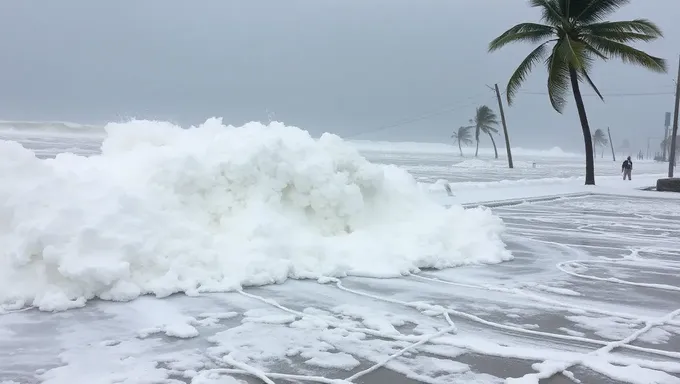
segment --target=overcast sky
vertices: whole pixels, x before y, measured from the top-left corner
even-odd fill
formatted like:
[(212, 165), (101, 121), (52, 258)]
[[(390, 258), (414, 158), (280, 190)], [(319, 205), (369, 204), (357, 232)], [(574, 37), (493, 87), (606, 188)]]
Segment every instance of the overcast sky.
[[(327, 130), (349, 138), (447, 142), (452, 131), (472, 117), (475, 107), (484, 103), (497, 110), (495, 96), (486, 86), (498, 82), (503, 89), (510, 75), (532, 46), (522, 44), (488, 55), (488, 42), (516, 22), (538, 21), (537, 14), (522, 0), (141, 0), (94, 1), (90, 0), (33, 1), (29, 0), (0, 0), (0, 119), (53, 120), (98, 123), (132, 117), (170, 120), (183, 124), (197, 124), (212, 116), (223, 116), (226, 123), (238, 125), (251, 120), (267, 120), (267, 110), (277, 120), (306, 129), (316, 136)], [(679, 0), (636, 0), (618, 12), (611, 19), (650, 18), (665, 32), (665, 39), (643, 46), (649, 53), (668, 59), (669, 74), (661, 75), (615, 62), (598, 62), (592, 77), (605, 96), (605, 103), (594, 97), (584, 97), (592, 129), (611, 127), (615, 145), (626, 139), (644, 150), (649, 135), (655, 148), (663, 134), (664, 112), (672, 111), (674, 86), (680, 50)], [(553, 111), (546, 95), (522, 93), (506, 112), (513, 146), (582, 150), (582, 134), (572, 98), (563, 116)], [(522, 91), (545, 93), (547, 76), (542, 65), (531, 76)], [(620, 96), (633, 93), (659, 93), (651, 96)], [(405, 123), (423, 115), (430, 117)]]

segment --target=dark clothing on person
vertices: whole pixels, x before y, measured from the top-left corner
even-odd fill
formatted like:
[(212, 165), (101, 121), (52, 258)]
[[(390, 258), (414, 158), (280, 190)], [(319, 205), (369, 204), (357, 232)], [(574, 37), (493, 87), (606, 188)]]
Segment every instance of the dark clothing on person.
[(629, 156), (623, 163), (622, 166), (623, 178), (625, 181), (626, 177), (630, 180), (631, 180), (631, 176), (633, 165), (632, 161)]

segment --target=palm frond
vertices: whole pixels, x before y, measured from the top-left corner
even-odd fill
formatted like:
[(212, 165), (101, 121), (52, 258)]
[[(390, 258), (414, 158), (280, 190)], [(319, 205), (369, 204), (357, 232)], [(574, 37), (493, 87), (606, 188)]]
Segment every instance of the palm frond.
[(488, 49), (491, 52), (495, 51), (512, 42), (526, 42), (533, 43), (540, 42), (555, 35), (556, 31), (555, 28), (547, 25), (532, 23), (522, 23), (512, 27), (490, 42)]
[(574, 15), (574, 20), (581, 24), (587, 24), (602, 20), (607, 16), (622, 7), (630, 3), (630, 0), (578, 0), (580, 1), (571, 0), (573, 4), (572, 15)]
[(506, 88), (506, 93), (508, 104), (511, 105), (514, 97), (522, 84), (537, 62), (538, 62), (544, 58), (547, 52), (546, 44), (556, 40), (550, 40), (541, 44), (528, 55), (517, 68), (511, 77)]
[[(603, 21), (607, 16), (621, 7), (630, 3), (630, 0), (528, 0), (530, 5), (540, 11), (542, 24), (530, 23), (519, 24), (509, 29), (489, 44), (489, 51), (494, 51), (512, 42), (529, 42), (540, 43), (520, 64), (509, 79), (506, 91), (508, 104), (511, 104), (518, 90), (539, 60), (544, 59), (548, 72), (548, 93), (551, 104), (556, 111), (562, 112), (567, 100), (567, 95), (571, 87), (572, 73), (575, 81), (588, 83), (602, 100), (602, 95), (590, 75), (595, 59), (609, 60), (616, 57), (626, 63), (636, 64), (657, 72), (666, 72), (666, 61), (625, 44), (630, 42), (655, 40), (663, 35), (657, 25), (646, 19), (636, 19), (629, 21)], [(475, 120), (477, 139), (479, 135), (481, 118)], [(550, 53), (546, 44), (556, 41)]]
[(625, 63), (635, 64), (656, 72), (665, 73), (667, 69), (665, 60), (660, 58), (654, 57), (642, 51), (622, 43), (605, 38), (593, 35), (590, 35), (581, 37), (596, 49), (610, 57), (615, 57), (620, 59)]
[(594, 145), (599, 146), (603, 146), (607, 144), (608, 144), (608, 140), (606, 138), (602, 129), (597, 129), (592, 135), (592, 140)]
[(605, 61), (609, 59), (608, 57), (591, 45), (585, 41), (581, 40), (579, 42), (582, 46), (584, 50), (582, 53), (584, 57), (583, 62), (585, 64), (584, 68), (577, 71), (579, 76), (579, 81), (585, 80), (591, 87), (596, 93), (600, 99), (604, 101), (604, 99), (601, 93), (590, 77), (589, 70), (594, 60), (593, 61), (592, 55), (596, 56)]
[(482, 105), (477, 108), (477, 116), (480, 117), (492, 116), (495, 115), (492, 109), (486, 105)]
[(488, 125), (484, 125), (480, 127), (480, 128), (482, 132), (487, 134), (492, 133), (498, 134), (499, 132), (500, 131), (496, 128), (492, 126)]
[(659, 37), (644, 34), (629, 32), (612, 32), (600, 32), (595, 35), (606, 38), (615, 41), (622, 43), (628, 43), (640, 41), (646, 42), (654, 40)]
[(598, 145), (603, 146), (608, 144), (608, 140), (603, 130), (602, 129), (598, 129), (593, 133), (592, 138), (593, 136), (593, 142)]
[(494, 112), (490, 115), (486, 115), (484, 119), (480, 121), (480, 125), (485, 126), (492, 126), (500, 124), (497, 117)]
[(498, 124), (498, 118), (494, 111), (486, 105), (482, 105), (476, 109), (476, 113), (474, 121), (477, 128), (479, 130), (482, 126)]
[(609, 57), (608, 57), (597, 49), (584, 40), (580, 40), (584, 47), (587, 52), (587, 54), (594, 55), (605, 61), (609, 60)]
[(473, 126), (463, 126), (459, 127), (457, 132), (454, 132), (452, 136), (455, 140), (455, 141), (459, 141), (464, 144), (472, 142), (472, 138), (471, 129), (475, 127)]
[(560, 4), (555, 0), (528, 0), (531, 7), (541, 8), (541, 20), (551, 25), (555, 26), (563, 24), (565, 20), (564, 14), (560, 13)]
[(588, 54), (585, 46), (582, 42), (573, 40), (569, 37), (565, 37), (560, 40), (562, 50), (561, 55), (569, 64), (569, 66), (579, 72), (589, 68), (592, 64), (593, 60)]
[(593, 35), (605, 38), (622, 43), (641, 41), (650, 41), (664, 36), (659, 27), (650, 21), (645, 19), (636, 19), (629, 21), (603, 22), (586, 25), (580, 27), (580, 34)]
[(598, 88), (596, 86), (590, 77), (587, 71), (587, 70), (584, 69), (579, 72), (579, 79), (585, 79), (586, 81), (596, 93), (599, 97), (600, 99), (604, 101), (604, 99)]
[(570, 79), (568, 62), (563, 53), (564, 49), (563, 47), (564, 43), (561, 41), (554, 46), (551, 54), (546, 61), (548, 69), (548, 93), (551, 104), (557, 112), (562, 113), (563, 109), (566, 104), (566, 95), (570, 88)]
[(472, 126), (461, 126), (458, 131), (459, 135), (471, 137), (472, 133), (471, 130), (477, 127), (474, 125), (470, 125)]

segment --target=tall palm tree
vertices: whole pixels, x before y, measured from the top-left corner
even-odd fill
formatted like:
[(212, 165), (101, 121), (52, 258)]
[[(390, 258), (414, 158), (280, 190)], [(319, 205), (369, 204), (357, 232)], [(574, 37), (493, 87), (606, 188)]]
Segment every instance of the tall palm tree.
[(529, 5), (540, 9), (544, 24), (530, 23), (521, 23), (507, 30), (489, 44), (489, 51), (495, 51), (510, 43), (519, 42), (540, 43), (522, 62), (510, 78), (507, 87), (507, 97), (509, 105), (525, 78), (537, 63), (544, 60), (548, 70), (548, 80), (547, 85), (550, 102), (557, 112), (562, 113), (568, 92), (571, 87), (578, 111), (584, 139), (586, 158), (586, 185), (595, 185), (593, 149), (589, 125), (580, 89), (580, 82), (587, 82), (602, 99), (601, 94), (588, 74), (596, 58), (604, 60), (619, 58), (625, 63), (632, 63), (657, 72), (666, 72), (666, 64), (664, 60), (650, 55), (627, 44), (638, 41), (647, 42), (662, 37), (662, 31), (653, 23), (645, 19), (638, 19), (630, 21), (604, 21), (607, 16), (631, 0), (529, 0)]
[(491, 133), (498, 133), (498, 130), (494, 126), (498, 125), (499, 123), (497, 115), (486, 105), (482, 105), (476, 109), (475, 117), (469, 122), (472, 124), (469, 128), (475, 128), (475, 136), (476, 146), (475, 157), (478, 157), (478, 151), (480, 138), (480, 134), (483, 133), (488, 134), (492, 141), (495, 152), (495, 157), (498, 158), (498, 154), (495, 142)]
[(596, 155), (596, 146), (602, 147), (602, 158), (603, 156), (604, 150), (604, 146), (606, 146), (609, 142), (603, 130), (601, 129), (597, 129), (592, 136), (594, 155)]
[(461, 158), (463, 155), (461, 144), (465, 145), (465, 146), (469, 145), (473, 143), (471, 129), (473, 128), (470, 126), (460, 126), (457, 131), (453, 133), (451, 137), (454, 138), (454, 142), (458, 144)]

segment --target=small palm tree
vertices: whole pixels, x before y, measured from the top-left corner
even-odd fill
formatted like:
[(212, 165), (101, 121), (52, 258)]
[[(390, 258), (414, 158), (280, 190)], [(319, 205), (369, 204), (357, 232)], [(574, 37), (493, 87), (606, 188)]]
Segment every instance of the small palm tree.
[(619, 58), (625, 63), (636, 64), (656, 72), (666, 72), (666, 64), (664, 60), (650, 55), (627, 44), (638, 41), (647, 42), (662, 37), (662, 32), (653, 22), (643, 19), (613, 22), (604, 21), (605, 17), (624, 5), (628, 4), (631, 0), (529, 0), (529, 5), (540, 9), (544, 24), (530, 23), (521, 23), (509, 29), (491, 42), (488, 51), (495, 51), (510, 43), (519, 42), (540, 43), (523, 61), (512, 75), (507, 86), (507, 96), (509, 105), (527, 75), (537, 63), (544, 60), (548, 71), (548, 95), (553, 108), (561, 113), (566, 103), (566, 95), (571, 87), (581, 123), (586, 153), (586, 185), (595, 185), (593, 149), (591, 134), (580, 89), (580, 82), (587, 82), (602, 99), (602, 96), (590, 77), (589, 73), (596, 58), (607, 60), (611, 58)]
[(473, 128), (469, 126), (460, 126), (457, 131), (453, 133), (451, 137), (454, 138), (454, 142), (458, 144), (461, 158), (463, 156), (462, 148), (461, 144), (466, 146), (473, 143), (471, 129)]
[(498, 133), (498, 130), (494, 126), (498, 125), (499, 123), (497, 115), (486, 105), (482, 105), (476, 109), (475, 117), (469, 122), (473, 125), (467, 127), (475, 129), (475, 136), (476, 146), (475, 157), (477, 157), (479, 148), (480, 134), (483, 133), (488, 134), (492, 141), (495, 152), (495, 157), (498, 158), (498, 154), (495, 142), (491, 133)]
[(601, 129), (597, 129), (593, 135), (592, 139), (594, 146), (593, 145), (594, 155), (596, 155), (596, 146), (602, 147), (602, 154), (601, 156), (603, 157), (604, 150), (604, 146), (605, 146), (610, 143), (609, 142), (603, 130)]

